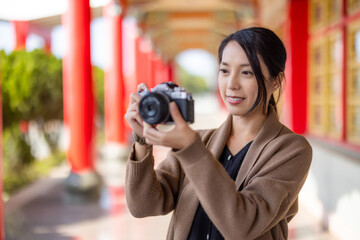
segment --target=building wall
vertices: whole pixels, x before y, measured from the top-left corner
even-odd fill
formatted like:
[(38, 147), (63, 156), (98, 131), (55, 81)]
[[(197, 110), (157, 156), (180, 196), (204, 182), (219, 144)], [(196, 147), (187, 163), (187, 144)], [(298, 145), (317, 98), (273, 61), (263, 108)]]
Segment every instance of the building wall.
[[(306, 208), (321, 221), (323, 228), (335, 234), (340, 239), (360, 239), (360, 1), (340, 0), (308, 0), (308, 10), (302, 14), (309, 16), (308, 36), (307, 40), (308, 50), (304, 49), (307, 53), (307, 77), (301, 81), (307, 85), (306, 110), (307, 114), (305, 135), (309, 140), (313, 149), (313, 161), (308, 178), (300, 195), (301, 206)], [(288, 27), (290, 21), (294, 20), (289, 13), (289, 7), (292, 3), (307, 0), (296, 0), (280, 1), (276, 3), (272, 0), (259, 1), (261, 24), (274, 30), (282, 39), (287, 47), (287, 51), (293, 53), (294, 46), (289, 45)], [(288, 111), (284, 102), (283, 111), (285, 115), (297, 109), (292, 108)], [(293, 101), (293, 96), (288, 99), (285, 97), (282, 102)], [(283, 122), (290, 127), (285, 116)]]
[[(341, 239), (360, 239), (360, 93), (360, 5), (358, 1), (329, 0), (325, 1), (309, 0), (309, 14), (308, 75), (307, 134), (313, 147), (314, 155), (309, 179), (303, 191), (307, 193), (303, 199), (305, 205), (322, 221), (324, 228), (329, 230)], [(318, 209), (314, 209), (314, 202)]]

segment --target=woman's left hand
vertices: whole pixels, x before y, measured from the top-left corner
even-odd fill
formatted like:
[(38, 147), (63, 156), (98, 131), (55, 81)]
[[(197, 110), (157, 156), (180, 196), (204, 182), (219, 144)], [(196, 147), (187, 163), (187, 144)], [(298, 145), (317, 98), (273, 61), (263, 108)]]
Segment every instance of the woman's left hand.
[(170, 113), (174, 122), (174, 126), (171, 130), (166, 132), (158, 130), (155, 126), (150, 125), (144, 121), (144, 125), (143, 136), (145, 137), (147, 144), (154, 145), (159, 145), (168, 147), (176, 149), (181, 149), (186, 147), (194, 141), (196, 136), (196, 132), (191, 129), (185, 121), (182, 116), (175, 102), (170, 102)]

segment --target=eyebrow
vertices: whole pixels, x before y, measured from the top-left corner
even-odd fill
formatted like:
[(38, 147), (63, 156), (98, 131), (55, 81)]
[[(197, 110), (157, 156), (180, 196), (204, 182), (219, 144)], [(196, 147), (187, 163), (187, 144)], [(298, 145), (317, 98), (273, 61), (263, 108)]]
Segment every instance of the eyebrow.
[[(251, 65), (248, 63), (243, 63), (245, 64), (241, 64), (240, 67), (247, 67)], [(231, 65), (226, 62), (222, 62), (220, 64), (225, 66), (229, 66)]]

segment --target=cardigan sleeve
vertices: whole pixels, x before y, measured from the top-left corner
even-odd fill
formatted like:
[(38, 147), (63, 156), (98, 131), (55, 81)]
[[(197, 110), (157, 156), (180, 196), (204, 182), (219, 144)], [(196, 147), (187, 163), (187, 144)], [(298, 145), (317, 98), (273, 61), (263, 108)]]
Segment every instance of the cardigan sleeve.
[(131, 152), (126, 166), (125, 187), (126, 199), (128, 207), (132, 215), (136, 217), (142, 217), (159, 215), (163, 215), (171, 212), (174, 208), (180, 183), (181, 175), (181, 169), (178, 161), (170, 154), (168, 154), (167, 158), (159, 164), (156, 170), (154, 168), (154, 161), (152, 147), (148, 148), (146, 156), (142, 159), (134, 161), (134, 157), (135, 149), (134, 144), (131, 147)]
[(181, 164), (187, 177), (193, 185), (197, 195), (204, 209), (217, 228), (226, 239), (254, 239), (262, 235), (267, 232), (282, 220), (288, 217), (289, 210), (296, 200), (299, 192), (304, 183), (309, 169), (312, 156), (312, 151), (310, 146), (306, 140), (301, 136), (294, 134), (287, 134), (289, 136), (281, 137), (272, 143), (271, 142), (263, 149), (258, 161), (250, 172), (249, 179), (242, 190), (238, 191), (233, 180), (231, 179), (226, 171), (205, 146), (199, 137), (188, 148), (173, 153)]

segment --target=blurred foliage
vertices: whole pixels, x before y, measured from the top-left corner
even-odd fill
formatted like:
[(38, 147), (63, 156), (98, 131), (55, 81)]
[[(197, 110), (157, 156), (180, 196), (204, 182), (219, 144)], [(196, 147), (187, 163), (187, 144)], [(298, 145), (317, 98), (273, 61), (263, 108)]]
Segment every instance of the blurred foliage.
[(11, 194), (22, 187), (39, 178), (46, 175), (53, 167), (58, 165), (66, 159), (65, 153), (57, 150), (45, 159), (34, 161), (35, 159), (31, 152), (30, 146), (28, 143), (27, 135), (22, 133), (18, 127), (13, 127), (11, 128), (4, 129), (3, 136), (3, 191), (7, 194)]
[(98, 67), (94, 66), (92, 67), (92, 71), (94, 86), (95, 91), (94, 92), (96, 100), (97, 108), (97, 114), (102, 120), (104, 117), (104, 71)]
[[(31, 52), (21, 51), (14, 51), (7, 55), (4, 51), (0, 51), (0, 76), (2, 96), (3, 114), (3, 178), (4, 192), (10, 194), (40, 177), (48, 173), (51, 168), (58, 165), (66, 159), (65, 153), (58, 150), (57, 147), (61, 125), (63, 120), (63, 107), (62, 64), (61, 60), (42, 50), (37, 49)], [(47, 141), (52, 153), (49, 157), (41, 160), (36, 160), (31, 153), (29, 137), (27, 130), (27, 122), (35, 122)], [(97, 106), (97, 113), (102, 122), (104, 117), (104, 71), (97, 67), (93, 67), (92, 71), (94, 83), (94, 90)]]
[[(11, 134), (9, 129), (3, 133), (3, 140), (6, 141), (6, 147), (3, 148), (3, 190), (5, 194), (10, 195), (22, 187), (27, 185), (31, 182), (44, 176), (49, 173), (52, 168), (62, 163), (66, 159), (65, 152), (57, 151), (46, 158), (36, 161), (31, 161), (35, 159), (30, 153), (30, 148), (23, 136), (21, 135), (20, 131), (15, 134)], [(19, 161), (20, 158), (27, 161)]]
[(176, 77), (180, 86), (185, 88), (185, 90), (195, 94), (207, 92), (210, 90), (206, 82), (205, 78), (200, 76), (194, 75), (190, 73), (183, 68), (178, 64), (177, 67)]
[(25, 121), (35, 120), (40, 123), (50, 120), (58, 119), (62, 119), (63, 115), (62, 84), (62, 61), (42, 50), (37, 49), (31, 52), (21, 51), (13, 51), (7, 56), (4, 51), (0, 51), (0, 69), (2, 85), (3, 109), (3, 121), (4, 129), (14, 124), (18, 124), (20, 120)]
[(4, 166), (6, 165), (10, 169), (17, 171), (21, 168), (30, 164), (34, 159), (33, 155), (31, 154), (31, 150), (29, 145), (26, 140), (26, 135), (22, 133), (18, 127), (14, 127), (12, 128), (8, 128), (3, 130), (3, 160)]
[[(3, 118), (3, 179), (5, 192), (12, 192), (15, 190), (40, 176), (46, 166), (50, 166), (54, 163), (51, 161), (35, 161), (34, 157), (31, 153), (31, 150), (27, 128), (27, 123), (31, 121), (36, 123), (43, 133), (53, 154), (52, 158), (57, 158), (57, 144), (59, 133), (59, 128), (54, 128), (56, 122), (61, 122), (63, 117), (62, 82), (62, 61), (43, 50), (38, 49), (31, 52), (21, 51), (14, 51), (7, 55), (4, 51), (0, 51), (0, 71), (2, 98)], [(37, 165), (41, 163), (41, 167)]]

